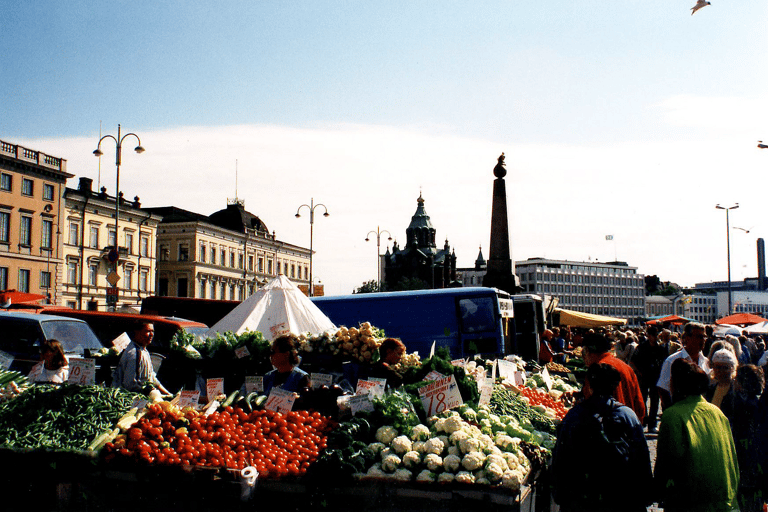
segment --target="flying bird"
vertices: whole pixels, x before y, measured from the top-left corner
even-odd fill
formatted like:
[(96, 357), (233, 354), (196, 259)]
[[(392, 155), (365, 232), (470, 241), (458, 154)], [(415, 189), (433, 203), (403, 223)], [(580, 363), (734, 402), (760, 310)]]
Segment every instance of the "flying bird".
[(711, 2), (704, 0), (697, 0), (697, 1), (696, 5), (692, 8), (691, 7), (692, 12), (691, 15), (692, 15), (700, 9), (706, 6), (711, 5)]
[(763, 141), (761, 140), (759, 141), (758, 142), (758, 146), (756, 147), (763, 149), (768, 149), (768, 144), (763, 144)]

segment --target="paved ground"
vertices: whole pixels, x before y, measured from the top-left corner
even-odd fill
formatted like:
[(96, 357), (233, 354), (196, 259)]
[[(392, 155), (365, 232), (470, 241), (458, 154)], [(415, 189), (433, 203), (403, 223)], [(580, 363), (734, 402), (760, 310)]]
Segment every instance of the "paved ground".
[[(651, 460), (651, 464), (652, 468), (655, 468), (656, 456), (656, 442), (657, 434), (650, 434), (646, 433), (646, 438), (650, 453)], [(656, 512), (664, 509), (659, 509), (656, 503), (650, 507), (647, 508), (648, 512)]]

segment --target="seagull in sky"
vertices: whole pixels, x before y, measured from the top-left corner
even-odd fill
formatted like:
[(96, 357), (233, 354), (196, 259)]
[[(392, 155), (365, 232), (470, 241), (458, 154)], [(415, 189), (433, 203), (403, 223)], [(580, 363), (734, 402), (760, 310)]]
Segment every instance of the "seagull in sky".
[(706, 6), (711, 5), (711, 2), (704, 0), (697, 0), (697, 1), (696, 5), (692, 8), (691, 7), (692, 12), (691, 15), (692, 15), (700, 9)]
[(768, 149), (768, 145), (763, 143), (763, 141), (761, 140), (759, 141), (758, 142), (758, 146), (756, 147), (763, 149)]

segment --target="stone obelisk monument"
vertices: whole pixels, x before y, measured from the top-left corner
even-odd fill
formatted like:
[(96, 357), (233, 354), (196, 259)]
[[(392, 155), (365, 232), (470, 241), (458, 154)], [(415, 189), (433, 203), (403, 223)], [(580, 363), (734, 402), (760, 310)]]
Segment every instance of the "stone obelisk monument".
[(487, 271), (483, 279), (483, 287), (494, 287), (512, 294), (518, 292), (513, 264), (510, 254), (510, 244), (507, 209), (506, 190), (504, 178), (507, 172), (505, 166), (505, 157), (503, 152), (493, 170), (495, 177), (493, 189), (491, 230), (489, 256), (487, 262)]

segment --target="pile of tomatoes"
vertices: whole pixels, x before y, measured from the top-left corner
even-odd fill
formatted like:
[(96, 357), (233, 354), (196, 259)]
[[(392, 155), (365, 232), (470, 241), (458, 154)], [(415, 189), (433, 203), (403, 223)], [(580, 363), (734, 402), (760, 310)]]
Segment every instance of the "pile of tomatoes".
[(206, 416), (189, 408), (181, 412), (153, 403), (148, 410), (126, 433), (104, 447), (105, 460), (125, 460), (164, 465), (193, 465), (239, 469), (252, 466), (258, 470), (260, 478), (278, 478), (303, 475), (326, 446), (326, 435), (333, 425), (331, 420), (317, 412), (293, 411), (284, 414), (268, 410), (258, 410), (248, 413), (238, 408), (228, 407)]
[(546, 392), (539, 391), (536, 389), (525, 386), (520, 388), (520, 393), (527, 398), (530, 406), (542, 405), (552, 410), (557, 418), (561, 420), (565, 417), (567, 410), (563, 402), (560, 400), (554, 398)]

